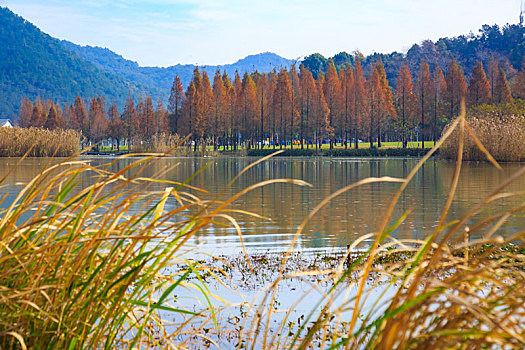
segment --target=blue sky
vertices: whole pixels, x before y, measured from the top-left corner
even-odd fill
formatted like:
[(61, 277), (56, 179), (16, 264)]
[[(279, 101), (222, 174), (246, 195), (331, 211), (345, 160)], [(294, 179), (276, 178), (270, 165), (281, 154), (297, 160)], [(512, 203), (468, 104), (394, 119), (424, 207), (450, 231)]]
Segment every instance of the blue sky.
[(0, 5), (8, 7), (54, 37), (71, 41), (78, 44), (106, 47), (142, 65), (163, 66), (185, 63), (204, 65), (232, 63), (248, 55), (268, 51), (293, 59), (317, 52), (329, 57), (341, 51), (351, 52), (358, 49), (365, 54), (376, 52), (407, 51), (413, 43), (418, 43), (425, 39), (435, 40), (445, 36), (455, 36), (472, 32), (477, 33), (482, 24), (496, 24), (517, 23), (521, 0), (372, 0), (368, 1), (360, 0), (214, 0), (0, 0)]

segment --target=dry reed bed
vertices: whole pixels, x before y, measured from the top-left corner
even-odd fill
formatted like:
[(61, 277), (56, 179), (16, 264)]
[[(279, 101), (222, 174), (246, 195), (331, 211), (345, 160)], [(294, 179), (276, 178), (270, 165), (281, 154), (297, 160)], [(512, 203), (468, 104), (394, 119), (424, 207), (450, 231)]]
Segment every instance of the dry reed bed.
[(54, 130), (50, 130), (39, 128), (16, 128), (0, 128), (0, 157), (22, 157), (28, 152), (28, 156), (33, 157), (49, 157), (53, 156), (60, 157), (68, 157), (78, 152), (80, 143), (81, 134), (73, 130), (64, 130), (60, 129)]
[[(470, 111), (466, 120), (469, 127), (492, 156), (499, 161), (519, 161), (525, 159), (525, 107), (520, 103), (497, 106), (484, 106)], [(464, 144), (463, 159), (477, 161), (486, 159), (485, 155), (474, 141), (472, 137), (467, 137)], [(451, 135), (449, 140), (443, 146), (440, 151), (440, 156), (446, 159), (454, 159), (457, 157), (458, 143), (458, 130)]]

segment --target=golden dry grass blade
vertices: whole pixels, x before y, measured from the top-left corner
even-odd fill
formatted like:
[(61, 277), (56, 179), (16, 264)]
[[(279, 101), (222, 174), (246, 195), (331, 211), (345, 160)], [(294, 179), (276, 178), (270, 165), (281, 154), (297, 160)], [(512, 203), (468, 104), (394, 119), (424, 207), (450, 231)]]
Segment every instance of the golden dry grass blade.
[(472, 130), (468, 125), (469, 124), (465, 122), (464, 127), (470, 136), (474, 141), (477, 147), (485, 154), (487, 158), (497, 169), (502, 170), (501, 166), (499, 164), (494, 158), (487, 150), (484, 146), (479, 140), (475, 134)]

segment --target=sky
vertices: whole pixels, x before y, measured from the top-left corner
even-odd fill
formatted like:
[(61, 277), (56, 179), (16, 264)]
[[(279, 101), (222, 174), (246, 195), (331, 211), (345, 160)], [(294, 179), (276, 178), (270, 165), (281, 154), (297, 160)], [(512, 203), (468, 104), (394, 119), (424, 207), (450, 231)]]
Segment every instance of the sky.
[(212, 65), (233, 63), (247, 55), (270, 51), (291, 59), (296, 59), (318, 52), (328, 57), (342, 51), (351, 52), (359, 50), (366, 55), (375, 52), (386, 53), (394, 51), (405, 52), (415, 43), (428, 39), (435, 41), (442, 37), (452, 37), (472, 32), (476, 35), (483, 24), (518, 23), (521, 0), (284, 0), (45, 0), (0, 0), (0, 5), (5, 6), (52, 36), (78, 44), (105, 47), (144, 66), (168, 66), (178, 64)]

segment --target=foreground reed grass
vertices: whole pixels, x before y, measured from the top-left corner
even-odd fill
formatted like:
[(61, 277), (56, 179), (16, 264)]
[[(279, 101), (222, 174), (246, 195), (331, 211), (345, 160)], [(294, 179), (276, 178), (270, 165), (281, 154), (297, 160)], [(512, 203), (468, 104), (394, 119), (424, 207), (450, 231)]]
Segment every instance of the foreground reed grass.
[(81, 134), (73, 130), (64, 130), (60, 129), (54, 130), (50, 130), (39, 128), (16, 128), (0, 128), (0, 157), (21, 157), (27, 154), (29, 157), (68, 157), (78, 152), (80, 143)]
[[(207, 268), (182, 257), (187, 240), (208, 223), (233, 220), (226, 210), (228, 204), (251, 188), (225, 201), (202, 201), (195, 195), (204, 191), (181, 183), (161, 181), (165, 189), (160, 191), (150, 190), (157, 180), (142, 177), (141, 173), (154, 162), (157, 155), (133, 161), (125, 168), (117, 172), (110, 172), (112, 163), (96, 168), (83, 161), (66, 161), (45, 170), (22, 189), (14, 200), (5, 195), (0, 202), (0, 230), (0, 348), (5, 349), (30, 347), (35, 349), (112, 348), (154, 347), (169, 348), (205, 337), (200, 326), (214, 327), (214, 309), (212, 299), (221, 299), (209, 292), (206, 284), (199, 278), (192, 283), (186, 279), (190, 273), (198, 275)], [(209, 304), (201, 310), (186, 309), (175, 302), (173, 295), (179, 288), (192, 289)], [(177, 321), (163, 320), (159, 312), (169, 312)], [(304, 183), (299, 181), (281, 180), (280, 182)]]

